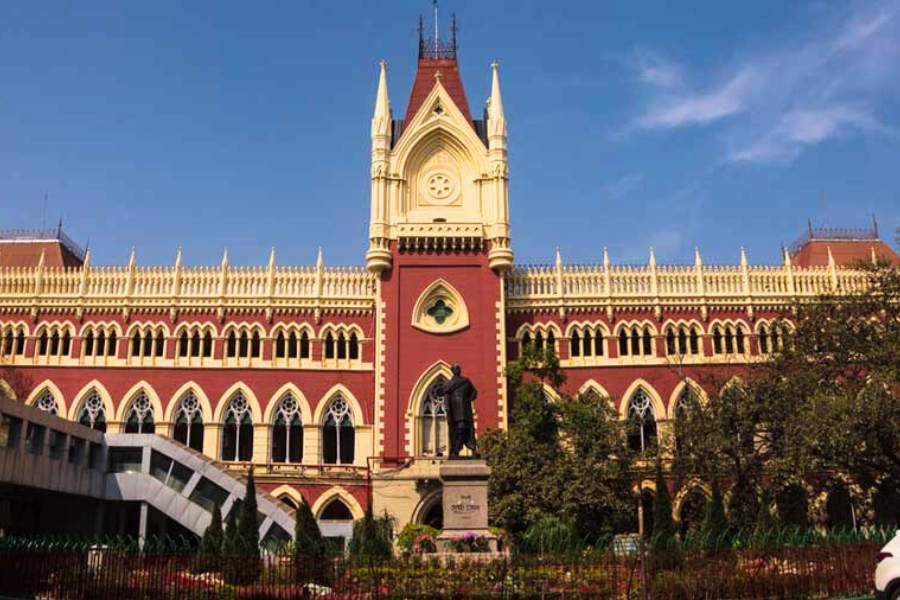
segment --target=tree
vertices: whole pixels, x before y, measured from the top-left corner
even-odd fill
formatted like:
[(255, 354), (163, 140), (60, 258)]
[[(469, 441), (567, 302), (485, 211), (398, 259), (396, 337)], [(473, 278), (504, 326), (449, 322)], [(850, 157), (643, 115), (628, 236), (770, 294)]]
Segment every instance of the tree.
[(258, 511), (255, 489), (255, 484), (252, 466), (248, 474), (246, 485), (245, 496), (240, 506), (237, 522), (237, 552), (241, 554), (259, 557)]
[(311, 559), (320, 558), (325, 554), (325, 547), (321, 532), (309, 505), (304, 498), (301, 501), (295, 515), (294, 556)]
[(707, 503), (703, 526), (703, 534), (707, 541), (711, 543), (716, 543), (721, 540), (728, 534), (729, 530), (724, 508), (724, 504), (720, 486), (714, 478), (712, 485), (712, 493)]
[(202, 538), (199, 550), (200, 554), (210, 556), (218, 555), (222, 553), (223, 549), (224, 536), (221, 511), (217, 503), (213, 509), (211, 521)]
[(594, 538), (627, 529), (634, 509), (631, 497), (631, 455), (627, 448), (624, 427), (610, 401), (592, 393), (573, 399), (562, 392), (559, 403), (550, 401), (544, 392), (545, 383), (559, 390), (564, 381), (557, 358), (552, 350), (539, 350), (527, 345), (517, 360), (509, 365), (507, 373), (512, 398), (509, 430), (489, 432), (484, 438), (482, 447), (492, 470), (489, 488), (490, 519), (517, 537), (548, 516), (575, 528), (583, 538)]
[(846, 530), (853, 528), (854, 524), (852, 501), (849, 488), (845, 483), (838, 481), (833, 484), (829, 490), (826, 502), (826, 515), (828, 527), (833, 529)]
[(222, 547), (222, 554), (226, 556), (232, 556), (238, 553), (237, 549), (238, 545), (238, 537), (237, 516), (238, 512), (237, 507), (233, 506), (226, 518)]
[(386, 512), (380, 517), (375, 518), (370, 501), (364, 516), (353, 525), (353, 536), (350, 542), (349, 551), (352, 556), (357, 558), (378, 559), (390, 558), (394, 552), (392, 547), (394, 520)]
[(654, 503), (653, 526), (654, 536), (663, 543), (667, 542), (673, 538), (676, 533), (676, 529), (672, 514), (672, 504), (666, 480), (664, 479), (661, 461), (657, 459), (656, 466), (655, 480), (656, 486), (656, 495)]
[(779, 522), (782, 527), (804, 529), (808, 527), (808, 502), (806, 490), (799, 483), (787, 483), (779, 488), (776, 492), (775, 497), (776, 506)]

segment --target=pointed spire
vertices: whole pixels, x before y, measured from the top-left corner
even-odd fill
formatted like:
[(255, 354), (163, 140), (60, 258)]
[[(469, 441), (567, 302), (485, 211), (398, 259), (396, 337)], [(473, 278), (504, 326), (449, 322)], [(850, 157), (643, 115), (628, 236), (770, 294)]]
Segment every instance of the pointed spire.
[(316, 266), (317, 270), (321, 270), (324, 265), (323, 250), (322, 246), (319, 246), (317, 256), (316, 262)]
[(507, 136), (507, 130), (504, 109), (503, 107), (499, 79), (499, 65), (496, 61), (491, 64), (492, 72), (492, 80), (491, 95), (487, 103), (488, 129), (489, 136)]
[(740, 248), (740, 265), (745, 268), (748, 264), (748, 262), (745, 250), (743, 246), (741, 247)]
[(274, 269), (276, 264), (276, 255), (275, 248), (274, 245), (271, 249), (269, 258), (268, 265), (270, 269)]
[(651, 268), (655, 268), (657, 264), (655, 254), (652, 244), (649, 249), (649, 259), (648, 264)]
[(875, 247), (871, 245), (870, 249), (871, 255), (871, 260), (873, 265), (877, 265), (878, 263), (878, 258), (876, 254)]
[(135, 246), (132, 246), (128, 262), (128, 265), (129, 269), (133, 269), (136, 265), (136, 250)]
[(176, 269), (181, 268), (182, 264), (182, 260), (183, 250), (181, 246), (180, 245), (177, 249), (176, 253), (175, 264)]
[(703, 262), (702, 264), (701, 254), (699, 248), (700, 247), (695, 247), (695, 266), (698, 267), (702, 267)]
[(562, 261), (560, 249), (557, 245), (555, 252), (555, 259), (554, 263), (557, 268), (560, 268), (562, 265)]
[(789, 267), (792, 263), (790, 254), (788, 249), (785, 245), (782, 248), (783, 255), (784, 265)]
[(827, 252), (827, 256), (828, 266), (830, 267), (834, 267), (835, 265), (835, 260), (832, 253), (830, 246), (826, 246)]
[(42, 247), (37, 266), (39, 268), (37, 269), (42, 269), (45, 265), (46, 259), (45, 255), (45, 251)]
[(383, 60), (379, 62), (380, 68), (379, 80), (376, 95), (376, 99), (371, 128), (371, 134), (373, 137), (377, 135), (390, 135), (390, 130), (392, 117), (386, 77), (386, 62)]
[(610, 261), (607, 247), (603, 247), (603, 262), (604, 268), (608, 270), (610, 265)]
[(229, 265), (228, 251), (226, 246), (223, 253), (223, 257), (221, 262), (221, 266), (223, 269), (228, 267)]
[(82, 263), (82, 267), (86, 269), (90, 267), (91, 259), (91, 250), (89, 247), (85, 250), (84, 257)]

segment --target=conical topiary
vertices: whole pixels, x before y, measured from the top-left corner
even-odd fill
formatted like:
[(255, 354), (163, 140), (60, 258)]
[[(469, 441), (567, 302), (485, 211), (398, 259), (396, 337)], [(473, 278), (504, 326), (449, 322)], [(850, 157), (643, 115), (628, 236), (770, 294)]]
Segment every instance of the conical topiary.
[(672, 505), (667, 484), (663, 476), (661, 461), (657, 460), (655, 481), (656, 487), (656, 495), (653, 508), (653, 538), (663, 544), (675, 537), (676, 531), (672, 513)]
[(713, 545), (720, 543), (728, 532), (728, 526), (724, 508), (724, 503), (720, 487), (718, 481), (714, 479), (712, 485), (712, 494), (707, 504), (703, 527), (703, 534), (708, 544)]
[(221, 553), (226, 556), (232, 556), (236, 554), (237, 542), (237, 520), (238, 506), (233, 506), (226, 519), (222, 542)]
[(211, 521), (202, 538), (199, 550), (200, 554), (209, 556), (221, 554), (223, 546), (224, 536), (221, 511), (219, 506), (215, 505), (213, 511)]
[(296, 512), (296, 516), (294, 542), (294, 554), (299, 557), (320, 558), (324, 553), (324, 543), (317, 523), (308, 503), (303, 498)]

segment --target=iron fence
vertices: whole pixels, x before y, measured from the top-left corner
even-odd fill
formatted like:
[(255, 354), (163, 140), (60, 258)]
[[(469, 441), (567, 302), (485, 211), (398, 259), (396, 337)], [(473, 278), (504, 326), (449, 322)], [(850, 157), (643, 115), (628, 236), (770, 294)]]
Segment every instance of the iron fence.
[(174, 540), (149, 540), (142, 546), (127, 538), (87, 541), (51, 539), (37, 540), (0, 540), (0, 594), (26, 598), (88, 598), (124, 600), (152, 598), (361, 599), (392, 598), (651, 598), (658, 599), (729, 598), (830, 598), (870, 592), (876, 555), (883, 541), (871, 537), (776, 545), (724, 544), (718, 547), (693, 545), (647, 546), (645, 552), (625, 552), (608, 548), (589, 550), (563, 556), (505, 555), (424, 555), (386, 560), (353, 559), (343, 556), (313, 560), (292, 555), (288, 548), (255, 556), (210, 556), (199, 554), (193, 544)]

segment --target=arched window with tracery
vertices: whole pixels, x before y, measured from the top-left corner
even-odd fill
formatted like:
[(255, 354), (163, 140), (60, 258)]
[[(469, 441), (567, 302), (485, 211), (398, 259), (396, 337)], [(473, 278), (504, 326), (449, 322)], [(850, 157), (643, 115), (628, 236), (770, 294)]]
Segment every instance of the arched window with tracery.
[(224, 424), (222, 438), (222, 459), (226, 461), (248, 461), (252, 460), (253, 440), (253, 426), (250, 408), (247, 400), (242, 392), (237, 392), (231, 399), (224, 416)]
[(686, 384), (676, 399), (673, 411), (675, 442), (676, 450), (680, 450), (683, 442), (685, 422), (686, 417), (699, 405), (698, 393), (688, 384)]
[(428, 388), (422, 400), (420, 411), (420, 455), (440, 457), (445, 455), (447, 451), (448, 429), (446, 400), (443, 390), (446, 380), (443, 376), (438, 376)]
[(142, 389), (133, 399), (126, 418), (125, 427), (125, 433), (155, 433), (155, 423), (151, 401), (145, 392)]
[(83, 425), (102, 432), (106, 432), (107, 426), (105, 407), (102, 399), (96, 390), (91, 390), (85, 398), (83, 402), (78, 421)]
[(648, 393), (640, 387), (632, 395), (628, 402), (627, 411), (627, 417), (629, 422), (628, 431), (628, 440), (629, 446), (632, 450), (643, 453), (657, 446), (657, 428), (656, 417), (652, 401)]
[(55, 415), (58, 415), (59, 411), (58, 404), (55, 398), (49, 389), (44, 389), (37, 397), (34, 402), (34, 406), (45, 412)]
[(203, 452), (204, 426), (200, 404), (193, 391), (189, 391), (182, 398), (174, 416), (174, 439), (199, 452)]
[(331, 400), (325, 413), (323, 428), (323, 463), (328, 464), (350, 464), (354, 463), (355, 439), (355, 429), (348, 401), (343, 396), (338, 395)]
[(279, 463), (300, 463), (302, 459), (302, 452), (303, 436), (301, 415), (298, 400), (288, 392), (280, 401), (274, 417), (272, 436), (272, 461)]

